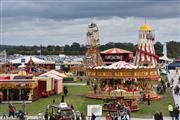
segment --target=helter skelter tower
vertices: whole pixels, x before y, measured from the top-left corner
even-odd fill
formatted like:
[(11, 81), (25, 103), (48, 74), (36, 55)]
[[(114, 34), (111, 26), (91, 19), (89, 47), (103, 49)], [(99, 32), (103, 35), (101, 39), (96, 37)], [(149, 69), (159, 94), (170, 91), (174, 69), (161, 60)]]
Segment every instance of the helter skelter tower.
[(135, 58), (135, 62), (134, 60), (135, 65), (140, 66), (147, 66), (156, 67), (157, 63), (157, 61), (159, 58), (155, 53), (154, 47), (154, 43), (155, 37), (154, 33), (150, 26), (147, 24), (142, 24), (144, 25), (140, 26), (139, 35), (139, 40), (137, 46), (135, 48), (136, 53)]
[(102, 59), (100, 55), (99, 44), (100, 46), (99, 39), (99, 31), (97, 25), (94, 23), (90, 23), (92, 24), (88, 25), (88, 30), (86, 35), (87, 37), (87, 51), (84, 58), (84, 63), (86, 66), (90, 66), (92, 67), (100, 65), (102, 65), (103, 61), (102, 63)]

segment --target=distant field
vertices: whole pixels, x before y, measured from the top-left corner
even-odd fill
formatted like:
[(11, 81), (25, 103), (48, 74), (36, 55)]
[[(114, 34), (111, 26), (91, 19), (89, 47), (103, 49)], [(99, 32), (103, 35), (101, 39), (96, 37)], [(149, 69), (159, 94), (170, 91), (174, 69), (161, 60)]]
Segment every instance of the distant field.
[[(102, 100), (98, 100), (87, 98), (85, 96), (88, 92), (89, 91), (89, 87), (87, 86), (68, 86), (69, 93), (67, 97), (65, 98), (65, 102), (67, 102), (69, 104), (73, 104), (74, 108), (82, 112), (86, 112), (87, 106), (89, 104), (102, 104), (103, 102)], [(159, 111), (163, 112), (167, 117), (168, 113), (167, 108), (169, 102), (173, 103), (173, 100), (169, 89), (166, 94), (163, 95), (163, 99), (159, 101), (152, 101), (150, 106), (147, 105), (147, 103), (140, 104), (140, 109), (138, 112), (134, 112), (133, 115), (135, 117), (153, 117), (151, 116), (155, 113), (153, 112)], [(59, 95), (55, 95), (48, 98), (42, 98), (30, 104), (26, 104), (26, 111), (28, 111), (29, 115), (36, 115), (39, 113), (44, 113), (48, 104), (53, 102), (52, 101), (54, 98), (57, 104), (58, 103), (59, 103), (61, 99), (61, 96)], [(4, 112), (2, 111), (8, 112), (8, 104), (0, 104), (0, 113)], [(21, 104), (15, 104), (17, 110), (21, 109)], [(156, 84), (155, 80), (154, 82), (150, 82), (153, 84)]]

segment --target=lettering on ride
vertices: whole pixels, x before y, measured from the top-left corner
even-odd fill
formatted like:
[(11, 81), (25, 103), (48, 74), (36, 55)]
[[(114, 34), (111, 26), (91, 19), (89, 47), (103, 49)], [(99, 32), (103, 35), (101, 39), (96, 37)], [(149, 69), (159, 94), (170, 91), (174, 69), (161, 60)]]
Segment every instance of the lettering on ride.
[(110, 72), (97, 72), (97, 76), (112, 76), (112, 73)]
[(157, 75), (157, 71), (150, 71), (150, 75)]
[(135, 76), (147, 76), (148, 74), (148, 72), (135, 72)]
[(95, 76), (97, 74), (94, 72), (87, 72), (87, 75), (91, 76)]
[(124, 72), (123, 71), (122, 76), (131, 76), (131, 72)]
[(14, 88), (14, 84), (8, 83), (1, 83), (0, 86), (1, 89), (12, 88)]
[(122, 76), (122, 72), (116, 72), (115, 71), (114, 76)]

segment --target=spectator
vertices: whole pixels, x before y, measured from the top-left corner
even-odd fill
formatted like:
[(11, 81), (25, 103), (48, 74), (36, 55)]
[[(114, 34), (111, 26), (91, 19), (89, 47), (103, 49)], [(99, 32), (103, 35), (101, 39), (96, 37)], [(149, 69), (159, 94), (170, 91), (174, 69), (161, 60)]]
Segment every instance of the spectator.
[(97, 85), (95, 83), (93, 86), (94, 93), (96, 93), (97, 87)]
[(128, 108), (127, 106), (126, 111), (129, 116), (129, 120), (131, 120), (131, 110), (129, 106)]
[(174, 120), (173, 109), (173, 107), (171, 103), (169, 103), (168, 108), (169, 113), (171, 118), (173, 119), (171, 120)]
[(2, 119), (5, 120), (6, 120), (6, 113), (4, 111), (2, 114)]
[(157, 111), (154, 115), (154, 120), (159, 120), (159, 116), (160, 116), (158, 112)]
[(71, 103), (71, 106), (70, 106), (73, 111), (74, 109), (74, 107)]
[(48, 113), (47, 110), (44, 116), (45, 120), (48, 120)]
[(111, 120), (111, 115), (108, 111), (106, 114), (106, 120)]
[(148, 94), (148, 98), (147, 99), (148, 105), (150, 105), (150, 94)]
[(179, 111), (177, 107), (174, 107), (173, 112), (175, 119), (175, 120), (179, 120)]
[(91, 120), (95, 120), (96, 118), (95, 114), (93, 113), (92, 112)]
[(64, 86), (63, 89), (64, 95), (67, 96), (68, 92), (68, 90), (66, 86)]
[(86, 116), (85, 113), (82, 112), (81, 115), (82, 120), (86, 120)]
[(61, 103), (65, 102), (64, 101), (64, 95), (62, 95), (61, 99)]
[(11, 117), (11, 115), (14, 119), (15, 111), (15, 107), (11, 102), (9, 105), (9, 117)]
[(159, 114), (159, 120), (163, 120), (163, 115), (161, 111)]
[(55, 99), (53, 99), (53, 104), (55, 104)]

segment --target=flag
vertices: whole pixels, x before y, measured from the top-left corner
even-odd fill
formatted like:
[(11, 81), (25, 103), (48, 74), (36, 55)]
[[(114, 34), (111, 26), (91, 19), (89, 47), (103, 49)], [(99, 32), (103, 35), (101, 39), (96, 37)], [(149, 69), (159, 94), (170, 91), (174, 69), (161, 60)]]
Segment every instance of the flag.
[(166, 56), (167, 56), (167, 50), (166, 41), (163, 46), (163, 55)]

